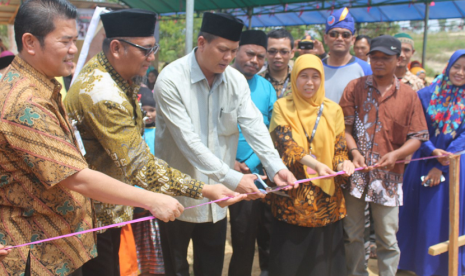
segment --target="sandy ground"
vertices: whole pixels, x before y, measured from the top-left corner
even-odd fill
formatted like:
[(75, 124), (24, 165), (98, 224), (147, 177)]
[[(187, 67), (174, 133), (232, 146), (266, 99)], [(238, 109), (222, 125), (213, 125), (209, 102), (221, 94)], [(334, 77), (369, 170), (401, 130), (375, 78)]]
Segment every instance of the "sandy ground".
[[(232, 253), (231, 241), (230, 234), (230, 226), (228, 222), (227, 237), (225, 249), (225, 258), (222, 276), (228, 276), (228, 269), (230, 260)], [(378, 276), (378, 268), (376, 259), (370, 259), (368, 264), (368, 268), (369, 276)], [(260, 276), (260, 269), (258, 263), (258, 250), (256, 250), (254, 261), (253, 265), (252, 276)], [(192, 243), (191, 243), (188, 250), (188, 260), (191, 265), (191, 275), (194, 275), (192, 271), (193, 256)], [(416, 274), (412, 272), (404, 271), (400, 271), (395, 275), (400, 276), (416, 276)]]

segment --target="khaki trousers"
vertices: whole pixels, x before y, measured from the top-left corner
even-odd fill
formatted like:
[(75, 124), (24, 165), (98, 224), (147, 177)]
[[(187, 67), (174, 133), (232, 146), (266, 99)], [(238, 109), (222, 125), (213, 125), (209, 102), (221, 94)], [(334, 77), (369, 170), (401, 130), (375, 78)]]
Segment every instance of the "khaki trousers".
[[(398, 230), (398, 219), (399, 207), (392, 207), (370, 202), (370, 205), (373, 219), (376, 239), (379, 274), (381, 276), (395, 276), (400, 258), (400, 251), (397, 242), (396, 234)], [(347, 212), (347, 216), (344, 220), (345, 246), (347, 273), (348, 276), (368, 276), (367, 268), (367, 264), (365, 260), (364, 235), (365, 217), (364, 211), (366, 203), (363, 199), (359, 199), (351, 196), (347, 190), (344, 190)]]

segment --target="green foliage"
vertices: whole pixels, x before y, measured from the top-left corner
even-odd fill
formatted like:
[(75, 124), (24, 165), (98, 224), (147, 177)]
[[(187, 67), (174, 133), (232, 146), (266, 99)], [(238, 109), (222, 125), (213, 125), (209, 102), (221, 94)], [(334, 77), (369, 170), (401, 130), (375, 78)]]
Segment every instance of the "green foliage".
[(439, 19), (438, 22), (440, 27), (440, 31), (444, 31), (442, 32), (446, 31), (447, 20), (445, 19)]
[[(426, 49), (426, 71), (428, 76), (431, 77), (442, 72), (451, 56), (456, 50), (463, 48), (465, 37), (465, 32), (461, 31), (462, 32), (448, 32), (428, 33)], [(412, 59), (421, 60), (423, 45), (423, 33), (410, 33), (415, 42), (415, 49), (416, 51)]]
[(441, 73), (439, 72), (435, 72), (437, 71), (433, 69), (426, 64), (424, 67), (426, 73), (426, 77), (427, 76), (431, 78), (434, 78), (435, 75)]
[(374, 23), (361, 23), (357, 24), (356, 28), (357, 30), (357, 35), (367, 35), (372, 38), (382, 35), (393, 35), (400, 32), (400, 27), (397, 23), (393, 22), (378, 22)]
[(4, 45), (8, 48), (10, 48), (8, 37), (8, 29), (7, 25), (0, 25), (0, 37), (2, 40)]
[[(177, 20), (164, 20), (160, 21), (160, 41), (158, 42), (160, 46), (160, 50), (159, 59), (161, 63), (171, 62), (185, 55), (185, 49), (186, 23), (185, 19), (181, 19)], [(193, 48), (196, 44), (196, 40), (201, 24), (201, 18), (194, 18), (194, 35)]]
[[(286, 30), (290, 32), (294, 39), (294, 40), (298, 40), (305, 36), (306, 34), (310, 34), (314, 40), (315, 39), (316, 39), (320, 41), (323, 41), (323, 37), (325, 33), (325, 25), (310, 25), (312, 26), (305, 25), (302, 25), (298, 26), (291, 26), (279, 27), (275, 27), (257, 28), (262, 30), (266, 33), (267, 33), (275, 29), (281, 28), (285, 28)], [(324, 45), (326, 51), (327, 53), (328, 49), (326, 45)], [(298, 56), (298, 53), (296, 53), (295, 58), (299, 57)]]
[[(453, 52), (458, 49), (463, 48), (463, 42), (465, 39), (465, 32), (443, 32), (433, 33), (429, 32), (428, 36), (426, 54), (427, 52), (425, 69), (429, 78), (442, 71)], [(160, 54), (159, 59), (162, 64), (173, 61), (180, 57), (184, 56), (185, 44), (185, 19), (179, 19), (177, 20), (164, 20), (160, 21)], [(356, 25), (357, 35), (360, 34), (368, 35), (373, 38), (383, 34), (393, 35), (400, 32), (404, 32), (396, 22), (379, 22), (377, 23), (362, 23)], [(293, 35), (294, 39), (301, 39), (307, 32), (313, 35), (315, 39), (322, 41), (324, 35), (325, 25), (314, 25), (308, 26), (303, 25), (299, 26), (289, 26), (283, 27)], [(423, 25), (423, 21), (411, 21), (410, 26), (415, 30), (411, 31), (405, 31), (414, 38), (416, 51), (411, 60), (421, 60), (423, 40), (423, 34), (422, 29)], [(194, 18), (194, 35), (193, 48), (196, 44), (196, 40), (201, 24), (201, 18)], [(282, 27), (268, 27), (266, 28), (258, 28), (268, 33), (269, 31)], [(0, 36), (6, 37), (6, 28), (3, 30), (0, 26)], [(440, 28), (451, 29), (444, 25), (445, 22), (439, 21)], [(325, 46), (326, 52), (328, 52), (326, 45)]]
[(324, 34), (325, 25), (310, 25), (312, 26), (304, 25), (300, 25), (298, 26), (290, 26), (280, 27), (276, 27), (256, 28), (262, 30), (266, 33), (276, 29), (283, 28), (290, 32), (294, 39), (296, 40), (300, 39), (305, 35), (308, 33), (312, 34), (316, 34), (316, 37), (312, 37), (321, 40)]
[(421, 30), (423, 29), (424, 23), (423, 21), (410, 21), (409, 23), (411, 28), (416, 31)]

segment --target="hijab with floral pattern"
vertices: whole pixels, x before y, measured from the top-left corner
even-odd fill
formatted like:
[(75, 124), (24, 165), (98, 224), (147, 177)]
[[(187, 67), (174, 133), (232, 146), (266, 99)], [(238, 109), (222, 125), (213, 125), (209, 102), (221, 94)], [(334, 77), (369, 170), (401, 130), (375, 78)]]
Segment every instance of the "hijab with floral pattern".
[(465, 49), (461, 49), (456, 51), (451, 57), (444, 73), (440, 76), (429, 87), (425, 88), (433, 91), (430, 103), (427, 109), (427, 113), (431, 118), (433, 126), (436, 128), (435, 136), (439, 135), (441, 132), (445, 134), (450, 134), (455, 138), (456, 129), (459, 128), (465, 117), (465, 85), (459, 86), (455, 86), (450, 80), (449, 74), (452, 67), (460, 57), (465, 57)]

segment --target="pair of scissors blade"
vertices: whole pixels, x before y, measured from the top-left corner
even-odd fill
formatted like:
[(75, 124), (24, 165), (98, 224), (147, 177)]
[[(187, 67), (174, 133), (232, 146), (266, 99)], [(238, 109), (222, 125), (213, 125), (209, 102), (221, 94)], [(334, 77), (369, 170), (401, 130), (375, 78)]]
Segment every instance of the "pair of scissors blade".
[(259, 189), (261, 192), (266, 194), (270, 193), (274, 193), (281, 196), (290, 197), (290, 196), (279, 189), (279, 187), (275, 188), (272, 188), (270, 187), (264, 182), (259, 174), (255, 173), (254, 175), (256, 175), (258, 179), (256, 180), (265, 188), (263, 189)]
[(279, 187), (274, 188), (268, 187), (266, 190), (267, 193), (274, 193), (281, 196), (288, 197), (290, 198), (290, 196), (286, 193), (282, 191)]

